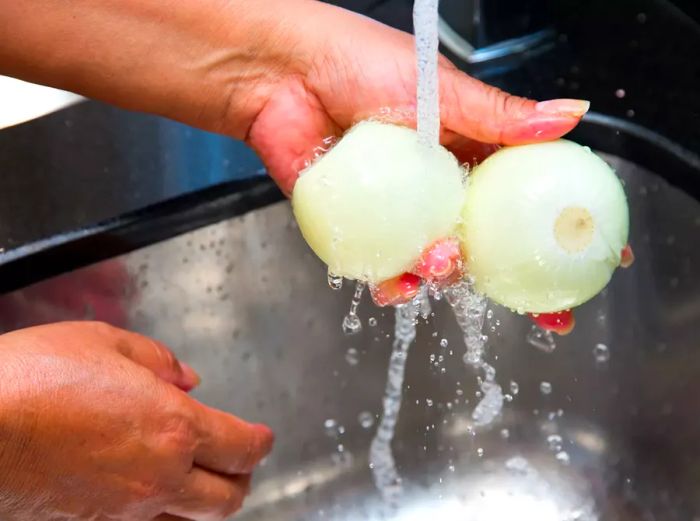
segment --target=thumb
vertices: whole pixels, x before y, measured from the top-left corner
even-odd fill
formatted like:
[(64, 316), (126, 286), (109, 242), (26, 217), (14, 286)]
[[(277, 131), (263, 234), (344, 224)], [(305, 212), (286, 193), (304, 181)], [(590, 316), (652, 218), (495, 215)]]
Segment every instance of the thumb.
[(440, 75), (441, 116), (443, 127), (462, 136), (486, 143), (514, 145), (557, 139), (572, 130), (588, 110), (590, 103), (584, 100), (568, 99), (558, 99), (539, 102), (511, 95), (501, 90), (483, 83), (456, 69), (445, 67), (441, 67)]
[(161, 342), (139, 334), (122, 330), (125, 340), (116, 344), (117, 351), (134, 362), (152, 371), (155, 375), (185, 391), (190, 391), (200, 383), (200, 377), (190, 366), (178, 360), (174, 354)]

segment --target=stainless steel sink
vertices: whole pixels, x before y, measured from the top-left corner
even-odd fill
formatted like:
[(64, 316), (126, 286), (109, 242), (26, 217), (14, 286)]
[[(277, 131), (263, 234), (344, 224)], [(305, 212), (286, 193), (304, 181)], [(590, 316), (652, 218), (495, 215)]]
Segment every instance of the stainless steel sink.
[[(256, 476), (255, 488), (238, 520), (376, 520), (506, 521), (515, 520), (687, 521), (700, 519), (700, 420), (695, 402), (700, 392), (700, 353), (698, 339), (700, 312), (700, 204), (653, 173), (620, 158), (606, 156), (624, 180), (631, 205), (632, 242), (638, 259), (631, 269), (618, 272), (607, 290), (578, 311), (578, 328), (548, 353), (527, 342), (530, 321), (496, 306), (488, 325), (489, 357), (506, 392), (515, 381), (519, 389), (498, 420), (487, 429), (474, 429), (469, 416), (476, 402), (476, 375), (461, 362), (464, 349), (454, 319), (444, 302), (435, 303), (433, 316), (419, 324), (417, 340), (409, 354), (403, 406), (393, 446), (405, 486), (401, 509), (392, 510), (381, 502), (368, 467), (368, 450), (380, 409), (393, 328), (393, 311), (377, 309), (366, 299), (359, 308), (364, 330), (354, 337), (341, 334), (341, 321), (349, 306), (352, 287), (335, 292), (328, 288), (325, 271), (300, 238), (287, 203), (279, 203), (8, 294), (0, 299), (0, 319), (5, 329), (66, 318), (98, 318), (160, 338), (204, 376), (196, 397), (209, 404), (274, 427), (278, 444)], [(542, 393), (542, 381), (551, 384), (551, 393)]]

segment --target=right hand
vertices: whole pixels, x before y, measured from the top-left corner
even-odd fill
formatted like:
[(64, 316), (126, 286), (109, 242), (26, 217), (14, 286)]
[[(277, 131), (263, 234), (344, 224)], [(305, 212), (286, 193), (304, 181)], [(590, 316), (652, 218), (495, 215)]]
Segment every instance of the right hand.
[(221, 520), (239, 509), (248, 491), (252, 469), (271, 450), (273, 435), (267, 427), (249, 424), (237, 418), (205, 406), (185, 394), (200, 381), (192, 369), (176, 360), (169, 350), (154, 340), (100, 323), (88, 322), (67, 322), (21, 330), (0, 336), (0, 518), (4, 521), (83, 520), (116, 521)]

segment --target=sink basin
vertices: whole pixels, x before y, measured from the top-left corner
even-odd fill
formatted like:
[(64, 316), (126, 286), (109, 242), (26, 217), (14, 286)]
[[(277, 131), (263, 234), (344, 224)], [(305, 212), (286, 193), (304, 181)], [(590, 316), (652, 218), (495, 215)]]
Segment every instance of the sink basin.
[(405, 492), (397, 510), (386, 506), (375, 489), (368, 463), (368, 448), (380, 413), (393, 327), (393, 311), (376, 308), (365, 298), (359, 310), (364, 329), (355, 336), (343, 336), (340, 326), (354, 290), (348, 282), (340, 292), (329, 289), (324, 268), (303, 242), (285, 201), (212, 224), (4, 295), (0, 300), (0, 321), (5, 330), (60, 319), (100, 319), (162, 339), (204, 377), (195, 397), (208, 404), (272, 426), (277, 433), (277, 446), (258, 473), (240, 520), (422, 520), (432, 516), (442, 521), (523, 520), (684, 521), (700, 518), (700, 425), (694, 401), (700, 389), (697, 334), (700, 317), (700, 203), (655, 173), (621, 157), (605, 154), (625, 183), (631, 209), (631, 241), (638, 259), (631, 269), (618, 272), (607, 290), (579, 310), (574, 333), (556, 340), (556, 349), (548, 353), (528, 342), (531, 322), (496, 305), (485, 329), (489, 336), (488, 360), (496, 367), (498, 381), (513, 397), (493, 425), (475, 430), (469, 418), (477, 399), (476, 374), (462, 362), (464, 346), (448, 305), (434, 301), (434, 315), (419, 323), (417, 339), (410, 351), (401, 413), (393, 446)]

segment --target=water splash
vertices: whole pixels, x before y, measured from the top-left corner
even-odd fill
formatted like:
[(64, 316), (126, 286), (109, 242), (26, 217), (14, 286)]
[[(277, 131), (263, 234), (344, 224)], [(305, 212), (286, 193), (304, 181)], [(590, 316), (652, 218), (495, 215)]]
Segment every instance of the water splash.
[(527, 342), (538, 349), (546, 353), (552, 353), (556, 348), (556, 344), (551, 331), (547, 331), (535, 325), (534, 324), (526, 337)]
[(340, 290), (343, 285), (343, 277), (332, 273), (329, 268), (327, 278), (329, 287), (333, 290)]
[(550, 382), (546, 381), (542, 381), (540, 384), (540, 390), (541, 394), (546, 395), (550, 395), (552, 392), (552, 385)]
[(416, 336), (416, 321), (420, 308), (419, 298), (415, 298), (411, 303), (396, 307), (394, 339), (388, 370), (388, 376), (383, 401), (383, 412), (375, 435), (370, 446), (370, 468), (372, 469), (375, 483), (385, 501), (392, 507), (397, 506), (402, 492), (401, 478), (398, 473), (392, 451), (391, 446), (400, 409), (406, 361), (409, 349)]
[(362, 328), (362, 323), (357, 314), (357, 310), (362, 297), (365, 285), (363, 282), (356, 282), (355, 291), (351, 303), (350, 310), (343, 320), (342, 325), (343, 332), (347, 335), (353, 335), (359, 333)]
[(466, 350), (464, 362), (482, 372), (480, 380), (481, 399), (472, 413), (472, 418), (477, 426), (487, 426), (502, 412), (504, 398), (501, 387), (495, 380), (496, 372), (494, 367), (487, 363), (484, 359), (487, 338), (482, 332), (486, 316), (487, 300), (484, 296), (474, 291), (469, 281), (463, 281), (445, 290), (445, 296), (453, 311), (457, 322), (463, 333)]
[(610, 352), (608, 346), (601, 343), (595, 345), (593, 352), (594, 356), (597, 363), (603, 364), (609, 361), (610, 357)]
[(367, 429), (371, 428), (374, 424), (375, 418), (373, 414), (368, 411), (364, 411), (358, 414), (358, 421), (362, 428)]

